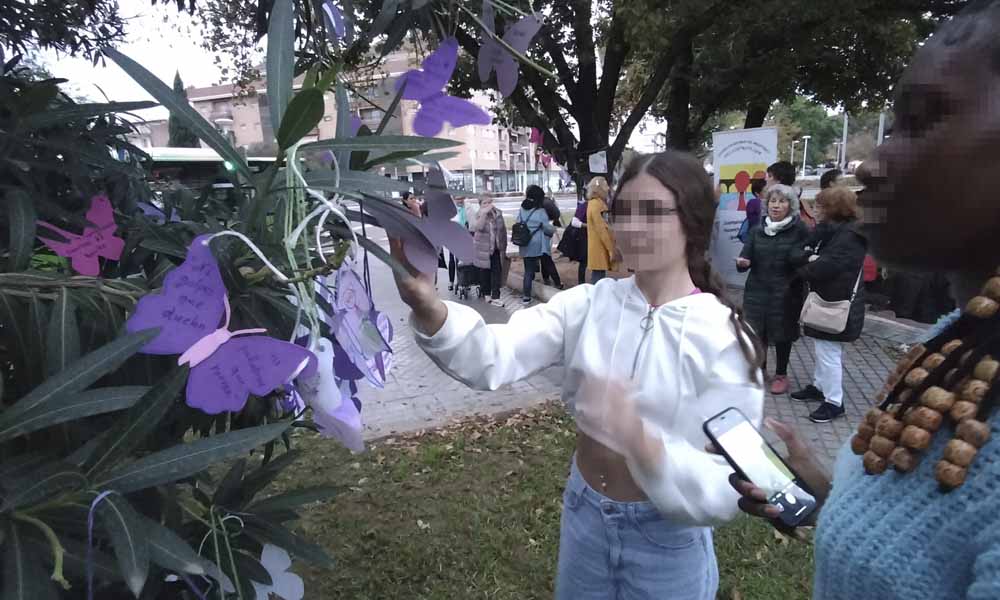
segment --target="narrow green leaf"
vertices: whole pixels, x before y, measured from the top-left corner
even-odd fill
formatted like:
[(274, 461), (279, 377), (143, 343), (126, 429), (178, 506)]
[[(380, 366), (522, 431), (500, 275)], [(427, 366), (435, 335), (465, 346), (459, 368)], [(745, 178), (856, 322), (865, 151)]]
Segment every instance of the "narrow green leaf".
[(35, 242), (36, 216), (34, 206), (29, 196), (23, 190), (12, 190), (6, 194), (4, 203), (8, 206), (9, 220), (9, 271), (16, 272), (26, 270), (29, 264)]
[(266, 66), (267, 78), (267, 90), (271, 121), (274, 126), (282, 124), (284, 115), (292, 97), (294, 60), (294, 30), (295, 20), (293, 0), (275, 0), (272, 5), (268, 27)]
[(416, 136), (390, 135), (385, 136), (376, 135), (372, 136), (337, 138), (303, 144), (300, 148), (304, 150), (363, 150), (388, 152), (409, 151), (423, 151), (440, 150), (461, 145), (461, 142), (439, 138), (431, 138)]
[(66, 106), (35, 113), (21, 120), (20, 127), (29, 130), (67, 123), (74, 120), (85, 119), (112, 113), (122, 113), (145, 109), (157, 106), (156, 102), (144, 101), (136, 101), (132, 102), (119, 102), (101, 103), (67, 104)]
[(376, 157), (364, 163), (359, 170), (363, 171), (367, 171), (379, 165), (405, 161), (406, 159), (418, 157), (423, 155), (425, 151), (419, 150), (411, 151), (398, 151)]
[(281, 473), (303, 454), (300, 450), (293, 450), (283, 454), (272, 461), (263, 464), (244, 478), (242, 489), (243, 498), (245, 502), (249, 501), (258, 493), (273, 481), (275, 477)]
[(400, 86), (390, 104), (387, 108), (375, 132), (375, 136), (382, 136), (391, 119), (395, 118), (395, 113), (402, 99), (403, 94), (405, 90), (404, 86)]
[(253, 175), (243, 158), (214, 127), (169, 87), (142, 66), (118, 51), (109, 47), (102, 51), (117, 64), (154, 98), (174, 115), (181, 120), (203, 141), (223, 158), (228, 161), (249, 181), (253, 181)]
[[(345, 86), (339, 80), (334, 87), (336, 111), (336, 139), (346, 139), (351, 138), (351, 115), (349, 98)], [(350, 152), (347, 150), (340, 149), (333, 151), (341, 170), (346, 171), (350, 164)]]
[(139, 515), (124, 497), (115, 494), (111, 494), (104, 497), (95, 510), (110, 538), (122, 573), (129, 588), (137, 598), (141, 593), (149, 573), (150, 548), (147, 536)]
[(277, 142), (282, 151), (288, 149), (315, 128), (324, 115), (325, 105), (323, 93), (318, 89), (301, 90), (291, 101), (286, 110), (277, 135)]
[(409, 32), (414, 21), (413, 14), (409, 12), (405, 12), (398, 18), (393, 20), (386, 33), (386, 37), (381, 50), (381, 57), (385, 57), (399, 46)]
[(5, 485), (11, 492), (0, 507), (0, 513), (9, 511), (24, 506), (29, 505), (43, 499), (48, 499), (61, 492), (69, 490), (82, 488), (87, 485), (87, 480), (77, 467), (64, 463), (52, 463), (33, 473), (18, 479), (5, 481)]
[(142, 458), (111, 473), (97, 485), (98, 489), (115, 489), (123, 494), (190, 476), (218, 463), (243, 454), (281, 435), (288, 427), (287, 422), (249, 428), (210, 437), (172, 447)]
[(320, 487), (305, 488), (270, 497), (248, 507), (247, 512), (264, 513), (296, 508), (302, 505), (314, 502), (326, 500), (335, 496), (339, 490), (332, 486), (318, 486)]
[[(65, 535), (60, 535), (60, 542), (64, 548), (63, 559), (63, 566), (67, 579), (74, 578), (80, 580), (85, 580), (88, 558), (88, 552), (85, 544)], [(92, 547), (90, 551), (89, 561), (93, 568), (95, 580), (100, 581), (122, 581), (122, 576), (113, 557)], [(31, 534), (26, 543), (35, 555), (42, 557), (47, 568), (51, 568), (53, 564), (52, 550), (47, 540), (39, 535)]]
[(334, 173), (323, 171), (315, 171), (304, 174), (308, 185), (313, 188), (351, 194), (356, 196), (365, 193), (371, 194), (377, 192), (399, 191), (401, 192), (408, 191), (414, 186), (411, 182), (400, 181), (374, 173), (359, 171), (345, 171), (340, 172), (339, 183)]
[(103, 442), (93, 454), (89, 463), (88, 475), (101, 473), (129, 455), (147, 436), (158, 428), (160, 422), (176, 402), (179, 392), (186, 381), (189, 369), (187, 365), (175, 367), (166, 377), (154, 386), (126, 413), (118, 419)]
[(33, 294), (29, 301), (28, 345), (18, 350), (25, 355), (34, 376), (33, 383), (37, 385), (44, 381), (46, 369), (46, 332), (49, 313), (49, 307), (38, 295)]
[(232, 582), (215, 564), (201, 556), (182, 538), (173, 531), (150, 519), (140, 515), (139, 522), (148, 540), (152, 562), (175, 572), (209, 576), (219, 581), (225, 591), (235, 591)]
[(9, 520), (4, 532), (6, 535), (1, 546), (4, 554), (2, 598), (6, 600), (58, 600), (58, 595), (47, 574), (42, 570), (40, 558), (29, 550), (25, 533), (26, 526)]
[(57, 375), (50, 378), (0, 415), (0, 431), (5, 430), (24, 414), (48, 402), (84, 389), (108, 373), (112, 372), (158, 334), (159, 329), (150, 329), (123, 336), (81, 358)]
[(266, 586), (273, 585), (273, 580), (270, 574), (267, 570), (261, 563), (259, 559), (241, 551), (233, 550), (233, 559), (236, 564), (237, 571), (239, 572), (241, 577), (245, 577), (262, 584)]
[(283, 549), (297, 557), (324, 568), (332, 568), (334, 564), (333, 560), (323, 548), (302, 538), (283, 527), (269, 522), (259, 517), (251, 515), (244, 515), (244, 520), (246, 524), (245, 532), (252, 537), (263, 543), (269, 542)]
[(62, 397), (28, 411), (6, 428), (0, 428), (0, 441), (35, 431), (58, 424), (86, 417), (125, 409), (134, 405), (151, 388), (144, 386), (123, 386), (117, 387), (100, 388)]
[(48, 324), (46, 344), (47, 374), (51, 376), (60, 372), (80, 357), (80, 340), (76, 314), (76, 306), (67, 288), (63, 286), (53, 304), (52, 311)]
[(247, 460), (243, 457), (234, 462), (234, 463), (218, 485), (212, 499), (212, 504), (219, 506), (229, 506), (238, 495), (246, 468)]
[(384, 0), (380, 12), (376, 18), (369, 33), (370, 37), (374, 38), (385, 32), (396, 16), (399, 5), (399, 0)]

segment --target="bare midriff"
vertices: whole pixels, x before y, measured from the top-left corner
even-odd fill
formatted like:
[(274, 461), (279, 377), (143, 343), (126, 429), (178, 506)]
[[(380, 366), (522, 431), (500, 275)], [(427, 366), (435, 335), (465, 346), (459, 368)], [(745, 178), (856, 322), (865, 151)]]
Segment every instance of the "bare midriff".
[(624, 456), (614, 451), (582, 432), (578, 432), (576, 451), (576, 460), (578, 469), (589, 486), (601, 494), (615, 501), (628, 502), (646, 501), (647, 497), (631, 476)]

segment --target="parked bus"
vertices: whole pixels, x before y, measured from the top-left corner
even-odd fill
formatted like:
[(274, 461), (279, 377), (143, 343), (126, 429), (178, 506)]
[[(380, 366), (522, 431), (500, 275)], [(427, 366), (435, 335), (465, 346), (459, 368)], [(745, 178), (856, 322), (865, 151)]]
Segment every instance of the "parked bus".
[[(153, 147), (143, 149), (150, 155), (150, 181), (154, 183), (161, 182), (177, 182), (191, 189), (202, 189), (208, 186), (219, 188), (232, 188), (227, 172), (234, 168), (211, 148), (191, 148)], [(260, 172), (275, 161), (274, 157), (248, 157), (246, 160), (252, 172)]]

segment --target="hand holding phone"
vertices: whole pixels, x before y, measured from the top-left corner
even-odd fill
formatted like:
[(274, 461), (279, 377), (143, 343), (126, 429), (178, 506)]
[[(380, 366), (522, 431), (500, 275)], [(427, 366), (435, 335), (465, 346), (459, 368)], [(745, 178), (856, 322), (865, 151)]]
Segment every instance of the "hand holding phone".
[(730, 408), (706, 421), (702, 427), (717, 451), (724, 456), (736, 472), (730, 479), (731, 484), (741, 495), (740, 508), (749, 514), (770, 519), (785, 528), (795, 527), (808, 522), (825, 498), (829, 488), (829, 480), (815, 462), (806, 446), (798, 440), (793, 431), (785, 426), (772, 428), (788, 446), (790, 451), (789, 462), (784, 461), (745, 416), (738, 409)]

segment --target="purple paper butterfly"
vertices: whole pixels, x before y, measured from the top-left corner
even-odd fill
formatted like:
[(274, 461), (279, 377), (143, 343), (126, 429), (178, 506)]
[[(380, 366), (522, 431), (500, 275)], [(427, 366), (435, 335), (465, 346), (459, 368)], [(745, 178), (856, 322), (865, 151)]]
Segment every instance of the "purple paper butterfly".
[(161, 293), (144, 296), (125, 326), (130, 333), (156, 327), (161, 327), (160, 334), (140, 351), (149, 354), (181, 354), (178, 364), (190, 364), (191, 370), (186, 389), (187, 404), (210, 414), (241, 410), (250, 394), (265, 395), (287, 383), (297, 376), (315, 372), (317, 365), (315, 356), (303, 347), (266, 336), (245, 335), (267, 331), (262, 329), (252, 329), (233, 332), (228, 330), (230, 311), (228, 299), (217, 264), (208, 245), (210, 235), (196, 237), (190, 246), (185, 262), (166, 276)]
[[(346, 264), (337, 272), (335, 288), (336, 292), (333, 304), (334, 312), (332, 323), (335, 335), (351, 364), (375, 387), (383, 387), (388, 370), (391, 365), (391, 349), (388, 343), (392, 337), (392, 330), (388, 318), (374, 309), (365, 286), (356, 272)], [(349, 373), (342, 370), (337, 372), (339, 378), (355, 379), (353, 370)]]
[(492, 119), (484, 110), (469, 101), (449, 96), (442, 91), (452, 76), (457, 62), (458, 44), (455, 38), (448, 38), (442, 41), (438, 49), (426, 57), (422, 64), (422, 70), (408, 70), (396, 83), (397, 90), (405, 85), (402, 98), (419, 101), (421, 106), (413, 122), (414, 132), (421, 136), (432, 137), (440, 132), (447, 121), (455, 128), (473, 124), (489, 125)]
[[(142, 202), (137, 202), (137, 206), (144, 215), (155, 223), (159, 224), (163, 224), (167, 222), (167, 216), (163, 209), (161, 209), (150, 203)], [(180, 218), (176, 210), (171, 210), (169, 221), (172, 222), (179, 222)]]
[(330, 0), (326, 0), (322, 5), (322, 11), (324, 15), (326, 23), (326, 29), (331, 42), (334, 43), (344, 38), (346, 32), (343, 15), (339, 8), (333, 4)]
[(404, 241), (404, 251), (409, 262), (417, 270), (424, 273), (434, 273), (437, 268), (439, 251), (445, 246), (460, 260), (470, 262), (474, 259), (473, 238), (467, 229), (451, 219), (458, 213), (451, 197), (445, 190), (444, 176), (438, 167), (432, 167), (427, 174), (426, 180), (429, 185), (424, 195), (427, 213), (423, 218), (418, 218), (404, 209), (391, 207), (375, 202), (367, 202), (364, 207), (366, 212), (371, 212), (390, 236)]
[[(487, 35), (482, 43), (478, 57), (478, 72), (480, 80), (484, 83), (488, 81), (492, 71), (496, 71), (498, 87), (503, 97), (509, 97), (515, 90), (518, 80), (518, 63), (514, 56), (496, 40)], [(525, 54), (533, 38), (541, 28), (541, 24), (536, 17), (530, 15), (524, 17), (508, 28), (503, 37), (504, 41), (521, 54)], [(494, 20), (491, 0), (484, 0), (483, 13), (483, 23), (492, 34)]]
[(312, 408), (314, 421), (320, 428), (320, 433), (325, 437), (338, 439), (344, 446), (356, 452), (363, 450), (361, 435), (362, 426), (359, 406), (352, 401), (351, 396), (352, 389), (347, 380), (341, 378), (336, 374), (335, 343), (321, 337), (316, 343), (316, 352), (318, 367), (314, 373), (304, 374), (296, 379), (296, 385), (299, 391)]
[(314, 410), (313, 419), (320, 428), (322, 435), (338, 439), (346, 447), (353, 452), (364, 452), (364, 443), (362, 435), (363, 426), (360, 413), (359, 404), (354, 397), (357, 392), (357, 387), (349, 380), (339, 380), (339, 389), (342, 397), (339, 404), (333, 411), (327, 412)]

